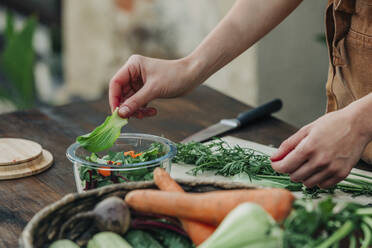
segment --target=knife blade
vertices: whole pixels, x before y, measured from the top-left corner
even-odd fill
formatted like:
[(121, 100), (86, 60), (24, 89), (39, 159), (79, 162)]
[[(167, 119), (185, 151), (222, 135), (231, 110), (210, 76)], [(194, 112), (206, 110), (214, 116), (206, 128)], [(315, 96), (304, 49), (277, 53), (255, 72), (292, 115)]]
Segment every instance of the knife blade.
[(275, 99), (271, 101), (252, 109), (245, 112), (239, 114), (236, 118), (232, 119), (223, 119), (219, 121), (219, 122), (208, 127), (188, 137), (181, 141), (181, 143), (196, 142), (200, 142), (205, 141), (211, 138), (222, 134), (228, 131), (234, 130), (234, 129), (246, 126), (246, 125), (280, 110), (282, 107), (282, 101), (279, 99)]

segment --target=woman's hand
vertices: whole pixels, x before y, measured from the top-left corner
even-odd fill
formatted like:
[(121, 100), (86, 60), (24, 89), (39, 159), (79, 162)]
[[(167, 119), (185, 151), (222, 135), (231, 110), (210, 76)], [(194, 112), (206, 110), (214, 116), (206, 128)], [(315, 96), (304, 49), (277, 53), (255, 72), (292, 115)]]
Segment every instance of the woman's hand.
[(277, 172), (289, 174), (292, 181), (299, 182), (303, 182), (305, 186), (310, 188), (316, 186), (323, 188), (328, 188), (346, 178), (353, 167), (358, 162), (365, 147), (371, 139), (367, 120), (369, 113), (361, 110), (360, 103), (355, 102), (344, 109), (327, 114), (301, 129), (295, 134), (282, 143), (277, 153), (271, 157), (272, 162), (272, 166)]
[(112, 111), (119, 106), (119, 115), (124, 118), (132, 116), (139, 118), (154, 116), (157, 112), (155, 108), (147, 107), (147, 103), (156, 98), (166, 98), (179, 96), (190, 90), (198, 84), (195, 79), (194, 67), (188, 59), (172, 60), (163, 60), (150, 58), (137, 55), (133, 55), (115, 75), (110, 82), (109, 89), (109, 98), (110, 106)]

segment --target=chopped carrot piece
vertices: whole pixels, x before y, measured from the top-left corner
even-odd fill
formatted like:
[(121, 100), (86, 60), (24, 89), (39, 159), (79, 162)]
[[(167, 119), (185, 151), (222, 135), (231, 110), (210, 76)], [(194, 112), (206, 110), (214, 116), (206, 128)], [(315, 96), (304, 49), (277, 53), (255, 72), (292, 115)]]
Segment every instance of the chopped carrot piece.
[(134, 154), (133, 153), (132, 158), (136, 158), (142, 155), (142, 153), (136, 153), (138, 154)]
[(128, 156), (132, 156), (136, 153), (132, 150), (130, 151), (124, 152), (124, 155), (126, 156), (130, 155)]
[(105, 177), (110, 176), (111, 174), (110, 167), (100, 167), (102, 168), (98, 169), (99, 174), (100, 174)]

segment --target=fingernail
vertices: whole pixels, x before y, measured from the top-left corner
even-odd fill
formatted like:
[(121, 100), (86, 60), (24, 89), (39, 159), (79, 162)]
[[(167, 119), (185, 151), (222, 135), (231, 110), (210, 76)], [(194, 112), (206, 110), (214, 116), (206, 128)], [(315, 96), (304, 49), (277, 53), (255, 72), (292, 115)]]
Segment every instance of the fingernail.
[(128, 107), (126, 106), (124, 106), (120, 108), (119, 111), (118, 110), (120, 116), (125, 117), (129, 114), (130, 111)]

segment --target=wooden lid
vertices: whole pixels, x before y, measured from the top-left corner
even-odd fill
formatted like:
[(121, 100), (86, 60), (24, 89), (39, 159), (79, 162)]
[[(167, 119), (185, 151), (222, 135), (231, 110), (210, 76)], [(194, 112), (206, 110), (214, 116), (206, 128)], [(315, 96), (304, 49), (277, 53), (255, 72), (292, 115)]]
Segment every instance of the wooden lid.
[(48, 151), (47, 150), (43, 150), (41, 155), (37, 158), (33, 160), (26, 162), (14, 165), (2, 166), (0, 166), (0, 180), (13, 179), (18, 178), (25, 177), (37, 174), (47, 169), (51, 166), (53, 162), (53, 158), (52, 154)]
[(45, 170), (51, 166), (53, 162), (53, 158), (52, 154), (48, 151), (43, 149), (40, 144), (29, 140), (13, 138), (0, 138), (0, 180), (19, 178), (28, 176), (36, 174), (41, 172)]
[(37, 143), (29, 140), (13, 138), (0, 138), (0, 166), (11, 165), (18, 164), (33, 160), (39, 157), (42, 153), (42, 146)]

